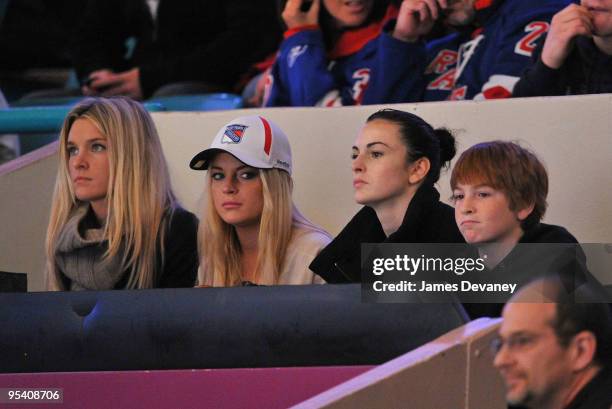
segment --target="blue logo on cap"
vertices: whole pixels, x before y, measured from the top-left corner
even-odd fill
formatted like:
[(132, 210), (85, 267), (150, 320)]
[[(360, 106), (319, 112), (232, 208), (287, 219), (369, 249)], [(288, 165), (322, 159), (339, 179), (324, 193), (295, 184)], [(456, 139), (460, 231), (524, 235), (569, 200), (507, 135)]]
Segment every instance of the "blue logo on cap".
[(240, 143), (245, 131), (249, 126), (233, 124), (227, 126), (225, 130), (222, 138), (220, 143)]

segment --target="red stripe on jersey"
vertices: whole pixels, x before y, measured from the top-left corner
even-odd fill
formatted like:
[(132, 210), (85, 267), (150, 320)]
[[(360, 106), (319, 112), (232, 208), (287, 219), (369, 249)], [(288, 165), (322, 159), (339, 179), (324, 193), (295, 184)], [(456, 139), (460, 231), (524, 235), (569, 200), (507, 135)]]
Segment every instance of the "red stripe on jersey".
[(289, 29), (284, 32), (283, 37), (286, 39), (300, 32), (304, 31), (313, 30), (317, 30), (321, 28), (316, 24), (312, 24), (310, 25), (305, 25), (296, 27)]
[(484, 94), (485, 99), (496, 99), (507, 98), (511, 97), (512, 93), (507, 89), (502, 86), (494, 86), (483, 91), (483, 96)]
[(474, 4), (474, 8), (477, 10), (480, 10), (488, 7), (492, 5), (493, 1), (494, 0), (476, 0)]
[(361, 50), (366, 44), (378, 36), (381, 32), (383, 27), (389, 20), (397, 18), (399, 10), (395, 5), (390, 5), (387, 9), (384, 17), (380, 20), (374, 22), (362, 28), (350, 29), (342, 33), (340, 37), (327, 55), (330, 60), (335, 60), (339, 58), (354, 54)]

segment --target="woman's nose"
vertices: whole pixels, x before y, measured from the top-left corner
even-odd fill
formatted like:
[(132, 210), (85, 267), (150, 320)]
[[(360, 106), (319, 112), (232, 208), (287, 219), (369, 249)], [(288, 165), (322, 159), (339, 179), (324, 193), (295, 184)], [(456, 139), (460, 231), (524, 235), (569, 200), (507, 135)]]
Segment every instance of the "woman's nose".
[(79, 169), (86, 169), (88, 166), (88, 162), (86, 153), (82, 152), (78, 152), (73, 156), (72, 157), (71, 161), (74, 168)]
[(224, 182), (222, 189), (223, 193), (231, 194), (236, 192), (237, 190), (235, 183), (231, 178), (227, 178)]
[(363, 172), (364, 170), (364, 164), (362, 155), (356, 155), (352, 162), (352, 171), (355, 172)]

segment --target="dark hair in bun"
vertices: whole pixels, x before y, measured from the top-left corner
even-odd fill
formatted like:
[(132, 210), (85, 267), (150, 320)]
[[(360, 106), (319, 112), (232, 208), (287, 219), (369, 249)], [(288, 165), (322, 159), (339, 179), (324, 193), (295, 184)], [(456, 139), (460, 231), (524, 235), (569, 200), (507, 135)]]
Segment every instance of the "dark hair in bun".
[(408, 161), (411, 163), (423, 157), (429, 158), (431, 166), (424, 183), (432, 185), (438, 181), (442, 167), (448, 167), (452, 158), (456, 155), (455, 139), (451, 132), (444, 128), (435, 129), (428, 123), (417, 115), (403, 111), (387, 108), (374, 113), (368, 118), (366, 122), (370, 122), (376, 120), (385, 120), (395, 123), (399, 126), (401, 138), (408, 150)]

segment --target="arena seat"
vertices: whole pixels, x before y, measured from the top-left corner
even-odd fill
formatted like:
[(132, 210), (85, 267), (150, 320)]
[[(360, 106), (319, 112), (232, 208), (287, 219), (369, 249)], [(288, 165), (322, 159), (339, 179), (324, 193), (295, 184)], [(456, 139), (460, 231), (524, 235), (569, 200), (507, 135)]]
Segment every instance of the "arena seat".
[(12, 102), (11, 105), (13, 107), (26, 107), (49, 106), (63, 106), (67, 105), (72, 106), (84, 98), (81, 96), (61, 96), (59, 97), (48, 97), (42, 98), (22, 99)]
[(10, 293), (0, 296), (0, 320), (3, 324), (3, 335), (0, 339), (0, 373), (75, 371), (210, 368), (241, 368), (380, 364), (420, 346), (465, 323), (467, 315), (459, 304), (427, 304), (423, 303), (383, 304), (362, 303), (360, 285), (313, 285), (295, 286), (177, 289), (90, 292)]
[(210, 94), (186, 95), (157, 97), (149, 99), (147, 102), (158, 103), (164, 106), (167, 111), (207, 111), (228, 110), (237, 109), (242, 107), (242, 99), (239, 95), (224, 93), (212, 93)]

